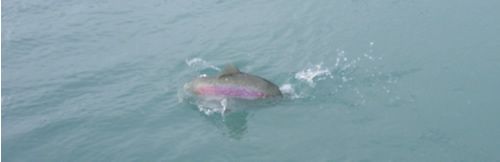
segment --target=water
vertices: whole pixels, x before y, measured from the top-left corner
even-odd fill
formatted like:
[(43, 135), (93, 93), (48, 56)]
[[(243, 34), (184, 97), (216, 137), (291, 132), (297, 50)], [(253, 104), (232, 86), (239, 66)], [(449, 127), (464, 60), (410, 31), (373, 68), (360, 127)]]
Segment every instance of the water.
[[(500, 87), (500, 24), (498, 20), (500, 1), (489, 0), (477, 1), (388, 0), (300, 1), (226, 1), (222, 0), (192, 1), (188, 0), (127, 2), (115, 0), (100, 1), (22, 0), (3, 0), (2, 6), (2, 161), (500, 161), (499, 93)], [(180, 90), (184, 83), (199, 75), (216, 75), (225, 63), (234, 63), (243, 71), (264, 77), (278, 84), (287, 95), (282, 101), (267, 103), (227, 102), (227, 107), (245, 109), (226, 114), (218, 112), (207, 113), (213, 105), (185, 101)]]

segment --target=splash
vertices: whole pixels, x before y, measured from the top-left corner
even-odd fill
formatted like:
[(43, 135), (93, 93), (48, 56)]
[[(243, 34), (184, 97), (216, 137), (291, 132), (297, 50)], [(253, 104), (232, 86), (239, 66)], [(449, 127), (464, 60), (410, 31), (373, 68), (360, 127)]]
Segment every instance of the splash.
[(323, 62), (319, 64), (314, 66), (315, 67), (307, 68), (304, 70), (300, 71), (295, 74), (295, 79), (296, 79), (307, 82), (309, 86), (314, 87), (315, 85), (314, 79), (317, 78), (320, 80), (323, 80), (325, 76), (328, 77), (333, 77), (329, 69), (322, 67)]
[(217, 114), (221, 114), (223, 116), (224, 114), (227, 110), (228, 103), (227, 99), (223, 98), (221, 99), (196, 99), (196, 101), (194, 103), (198, 108), (199, 111), (204, 113), (205, 115), (209, 116), (215, 113)]
[(209, 68), (219, 71), (221, 71), (221, 69), (200, 58), (191, 58), (193, 59), (185, 60), (186, 64), (190, 67), (193, 67), (199, 69)]
[(280, 90), (284, 95), (289, 96), (290, 96), (291, 99), (295, 99), (300, 98), (302, 97), (298, 94), (296, 92), (292, 84), (286, 83), (288, 84), (284, 84), (279, 87)]
[(368, 49), (364, 52), (357, 54), (348, 54), (345, 50), (337, 49), (336, 53), (324, 58), (320, 63), (311, 63), (292, 75), (279, 89), (291, 99), (303, 99), (326, 100), (349, 106), (359, 106), (364, 104), (370, 102), (370, 96), (374, 94), (390, 95), (389, 98), (394, 98), (394, 88), (402, 74), (412, 73), (416, 70), (408, 70), (392, 72), (383, 72), (381, 63), (382, 57), (373, 54), (373, 50), (374, 42), (369, 42)]

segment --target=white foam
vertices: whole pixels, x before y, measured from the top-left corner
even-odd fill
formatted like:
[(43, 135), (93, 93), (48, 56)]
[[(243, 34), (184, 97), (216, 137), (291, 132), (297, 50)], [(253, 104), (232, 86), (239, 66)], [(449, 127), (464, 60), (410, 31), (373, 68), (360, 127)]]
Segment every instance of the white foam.
[(285, 84), (280, 86), (280, 91), (285, 94), (286, 94), (294, 93), (294, 90), (291, 84)]
[(194, 67), (199, 69), (206, 68), (210, 68), (214, 69), (218, 71), (221, 71), (221, 69), (200, 58), (192, 58), (194, 59), (186, 60), (185, 59), (186, 64), (191, 67)]
[(281, 92), (285, 95), (290, 96), (292, 99), (299, 98), (301, 97), (296, 93), (294, 88), (293, 88), (292, 84), (284, 84), (279, 87), (279, 88)]
[(227, 99), (225, 98), (220, 101), (220, 105), (222, 106), (222, 111), (221, 112), (223, 116), (227, 109)]
[(307, 68), (303, 70), (296, 73), (295, 76), (296, 79), (307, 82), (309, 86), (314, 87), (315, 85), (314, 79), (323, 76), (328, 76), (332, 77), (331, 73), (327, 68), (323, 68), (322, 65), (322, 63), (318, 64), (311, 68)]
[(213, 114), (214, 113), (219, 113), (222, 115), (224, 115), (224, 113), (227, 108), (227, 100), (223, 99), (221, 100), (203, 99), (198, 99), (196, 103), (195, 103), (197, 106), (200, 112), (202, 112), (208, 116)]

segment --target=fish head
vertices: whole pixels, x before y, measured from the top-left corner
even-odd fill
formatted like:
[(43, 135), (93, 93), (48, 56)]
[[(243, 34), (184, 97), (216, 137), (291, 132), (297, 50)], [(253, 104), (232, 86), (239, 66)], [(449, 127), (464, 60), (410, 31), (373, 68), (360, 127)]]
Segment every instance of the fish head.
[(214, 79), (213, 77), (199, 76), (201, 77), (196, 78), (189, 82), (185, 84), (184, 85), (183, 87), (185, 91), (190, 92), (196, 94), (200, 93), (199, 92), (199, 89), (203, 87), (212, 83)]

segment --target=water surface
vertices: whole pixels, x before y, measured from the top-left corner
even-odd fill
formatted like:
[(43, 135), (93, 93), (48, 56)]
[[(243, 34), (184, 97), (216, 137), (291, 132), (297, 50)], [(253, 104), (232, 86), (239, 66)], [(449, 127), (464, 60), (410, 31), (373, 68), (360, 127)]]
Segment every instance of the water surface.
[[(87, 1), (35, 0), (3, 0), (2, 8), (2, 161), (496, 161), (500, 160), (499, 94), (500, 86), (500, 24), (498, 20), (500, 1), (488, 0), (479, 1), (449, 0), (442, 1), (420, 0), (354, 0), (332, 1), (321, 0), (233, 1), (154, 0), (131, 2), (112, 0)], [(226, 63), (234, 63), (243, 71), (264, 77), (278, 84), (288, 94), (281, 102), (260, 104), (234, 103), (229, 106), (250, 108), (223, 116), (217, 112), (207, 112), (206, 105), (184, 101), (179, 91), (184, 83), (203, 74), (215, 76)]]

